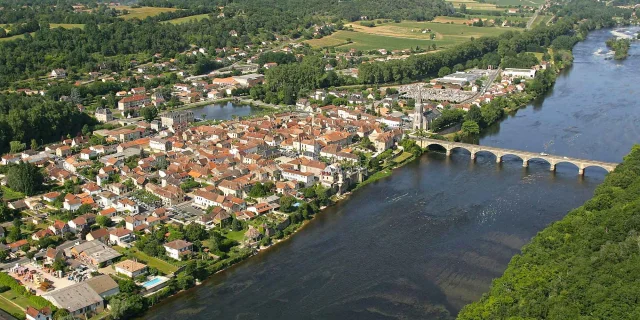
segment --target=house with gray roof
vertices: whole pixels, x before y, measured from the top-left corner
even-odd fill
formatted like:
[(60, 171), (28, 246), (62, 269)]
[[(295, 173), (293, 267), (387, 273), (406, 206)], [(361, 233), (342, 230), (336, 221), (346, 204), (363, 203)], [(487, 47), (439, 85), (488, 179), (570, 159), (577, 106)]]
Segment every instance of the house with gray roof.
[(86, 282), (82, 282), (44, 294), (42, 297), (53, 303), (56, 307), (68, 310), (73, 316), (89, 313), (98, 313), (104, 310), (104, 299)]

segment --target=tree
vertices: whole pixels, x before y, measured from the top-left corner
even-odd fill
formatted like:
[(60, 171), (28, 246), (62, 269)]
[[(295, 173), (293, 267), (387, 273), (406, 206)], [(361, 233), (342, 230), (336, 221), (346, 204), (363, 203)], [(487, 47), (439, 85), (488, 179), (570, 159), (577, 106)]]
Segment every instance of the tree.
[(42, 185), (44, 178), (42, 174), (38, 168), (32, 164), (20, 161), (20, 163), (10, 166), (7, 172), (7, 186), (16, 191), (24, 193), (27, 195), (33, 195)]
[(109, 306), (111, 307), (110, 314), (112, 318), (117, 320), (124, 319), (131, 319), (143, 314), (146, 309), (146, 302), (144, 298), (140, 295), (132, 294), (120, 294), (110, 299)]
[(438, 74), (439, 77), (443, 77), (451, 73), (451, 69), (448, 67), (444, 66), (439, 69)]
[(187, 240), (192, 242), (197, 241), (201, 241), (207, 238), (207, 233), (203, 226), (199, 224), (193, 223), (191, 223), (185, 227), (185, 236)]
[(129, 279), (119, 279), (118, 284), (120, 292), (125, 293), (133, 293), (137, 292), (138, 288), (138, 287), (133, 280)]
[(287, 213), (293, 211), (294, 209), (293, 205), (296, 203), (296, 198), (295, 198), (291, 196), (282, 196), (280, 200), (280, 208), (283, 212)]
[(82, 127), (82, 131), (81, 131), (84, 136), (86, 136), (90, 134), (91, 133), (90, 126), (89, 128), (88, 124), (86, 124)]
[(56, 271), (64, 271), (64, 270), (66, 267), (66, 263), (63, 259), (57, 258), (59, 259), (55, 259), (52, 265), (52, 268)]
[(258, 182), (259, 183), (254, 184), (249, 193), (249, 196), (253, 198), (261, 198), (267, 195), (267, 191), (262, 183)]
[(38, 149), (38, 147), (39, 147), (37, 142), (36, 139), (31, 139), (31, 143), (30, 144), (31, 150), (35, 150), (34, 151)]
[(103, 227), (107, 227), (111, 225), (111, 221), (112, 222), (110, 218), (106, 216), (98, 215), (96, 218), (96, 222), (99, 226)]
[(144, 107), (140, 109), (140, 115), (146, 120), (144, 121), (150, 122), (156, 118), (158, 114), (158, 111), (156, 107), (154, 106), (150, 106), (148, 107)]
[(17, 153), (21, 152), (26, 149), (26, 144), (19, 141), (10, 141), (10, 152), (13, 153)]
[(462, 132), (466, 135), (475, 135), (479, 134), (480, 131), (479, 126), (477, 122), (470, 120), (468, 120), (463, 122), (462, 127)]

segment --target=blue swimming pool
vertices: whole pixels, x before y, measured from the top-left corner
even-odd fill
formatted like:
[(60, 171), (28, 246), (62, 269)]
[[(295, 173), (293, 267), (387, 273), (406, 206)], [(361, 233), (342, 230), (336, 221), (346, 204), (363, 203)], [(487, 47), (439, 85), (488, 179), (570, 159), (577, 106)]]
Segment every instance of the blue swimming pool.
[(143, 283), (142, 286), (146, 289), (152, 288), (153, 287), (165, 281), (165, 279), (160, 277), (156, 277)]

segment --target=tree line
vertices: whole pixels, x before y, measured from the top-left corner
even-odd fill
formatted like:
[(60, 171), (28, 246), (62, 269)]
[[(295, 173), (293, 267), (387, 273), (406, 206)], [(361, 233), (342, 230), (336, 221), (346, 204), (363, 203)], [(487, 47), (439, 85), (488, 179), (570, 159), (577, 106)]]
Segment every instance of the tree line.
[(85, 113), (79, 111), (77, 107), (68, 102), (58, 102), (39, 96), (25, 96), (17, 94), (1, 94), (0, 99), (0, 153), (8, 152), (12, 141), (19, 141), (27, 144), (35, 141), (37, 145), (59, 141), (63, 137), (70, 135), (75, 136), (80, 133), (85, 125), (95, 125), (95, 120)]
[(640, 268), (640, 252), (637, 247), (640, 242), (640, 214), (638, 198), (640, 191), (640, 146), (636, 145), (620, 164), (596, 190), (593, 197), (582, 206), (570, 212), (561, 220), (552, 224), (539, 233), (522, 249), (522, 253), (513, 257), (503, 275), (493, 281), (490, 291), (478, 301), (467, 306), (460, 312), (458, 319), (588, 319), (639, 319), (640, 311), (637, 302), (640, 297), (640, 289), (636, 275)]

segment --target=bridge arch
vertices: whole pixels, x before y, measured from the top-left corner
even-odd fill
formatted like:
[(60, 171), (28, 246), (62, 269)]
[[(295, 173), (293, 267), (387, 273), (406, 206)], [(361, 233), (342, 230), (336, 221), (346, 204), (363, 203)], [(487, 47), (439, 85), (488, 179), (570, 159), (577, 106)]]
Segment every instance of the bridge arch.
[(446, 151), (448, 153), (450, 149), (448, 147), (445, 143), (437, 142), (433, 142), (427, 141), (427, 142), (424, 147), (426, 149), (432, 149), (433, 146), (435, 146), (439, 149)]
[(523, 157), (517, 154), (507, 152), (502, 154), (502, 157), (507, 156), (511, 157), (516, 158), (524, 162), (527, 161), (526, 157)]
[(609, 173), (614, 170), (612, 169), (601, 165), (593, 164), (588, 164), (590, 165), (585, 165), (583, 168), (583, 170), (586, 170), (588, 168), (595, 168), (606, 171), (608, 173)]
[(451, 147), (452, 148), (448, 150), (450, 151), (457, 150), (464, 150), (469, 153), (472, 154), (473, 154), (473, 151), (469, 148), (462, 146), (455, 146), (455, 145)]
[(574, 163), (576, 162), (568, 161), (559, 161), (554, 163), (555, 167), (556, 166), (560, 164), (569, 164), (574, 167), (580, 170), (581, 168), (580, 164)]
[(483, 154), (488, 154), (496, 158), (498, 158), (498, 155), (493, 151), (479, 148), (472, 151), (472, 159), (475, 159), (478, 155)]

